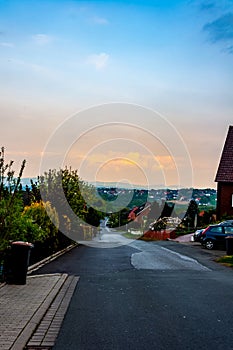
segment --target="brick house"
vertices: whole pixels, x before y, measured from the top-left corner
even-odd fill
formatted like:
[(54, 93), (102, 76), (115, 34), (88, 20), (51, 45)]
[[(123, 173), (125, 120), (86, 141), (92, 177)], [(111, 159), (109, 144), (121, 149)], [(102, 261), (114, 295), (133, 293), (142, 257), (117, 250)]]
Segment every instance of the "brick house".
[(223, 149), (215, 180), (217, 183), (217, 219), (221, 219), (222, 215), (233, 216), (233, 126), (229, 126), (229, 128), (225, 143)]
[(143, 220), (144, 217), (148, 215), (151, 209), (151, 203), (145, 202), (147, 203), (145, 203), (139, 207), (136, 207), (132, 209), (128, 216), (128, 219), (131, 221), (137, 222), (141, 224), (142, 224)]

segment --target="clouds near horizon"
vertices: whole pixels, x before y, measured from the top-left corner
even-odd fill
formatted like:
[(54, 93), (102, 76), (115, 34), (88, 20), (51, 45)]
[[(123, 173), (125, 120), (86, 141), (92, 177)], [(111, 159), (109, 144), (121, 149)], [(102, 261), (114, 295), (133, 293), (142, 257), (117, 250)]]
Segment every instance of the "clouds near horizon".
[[(232, 93), (233, 89), (232, 71), (233, 67), (233, 0), (194, 0), (84, 1), (67, 1), (5, 0), (0, 2), (0, 83), (1, 139), (5, 147), (18, 157), (22, 154), (32, 153), (26, 171), (31, 176), (40, 162), (39, 154), (53, 130), (69, 116), (89, 107), (115, 102), (130, 103), (148, 107), (164, 116), (182, 136), (191, 155), (195, 174), (196, 186), (207, 184), (213, 186), (213, 180), (228, 124), (232, 123), (233, 105)], [(135, 154), (121, 154), (149, 170), (151, 177), (156, 176), (156, 170), (172, 172), (173, 165), (170, 158), (158, 151), (157, 162), (151, 157), (147, 157), (139, 150), (141, 156), (137, 158)], [(114, 138), (114, 128), (107, 128), (85, 140), (86, 145), (98, 145), (106, 135)], [(153, 143), (145, 134), (138, 138), (137, 131), (133, 130), (128, 133), (134, 135), (136, 141), (149, 148)], [(156, 121), (147, 119), (142, 115), (140, 119), (142, 127), (152, 131), (157, 129)], [(126, 178), (127, 169), (133, 168), (132, 163), (120, 160), (115, 163), (122, 172), (122, 177)], [(101, 148), (97, 158), (105, 163), (107, 151), (114, 148), (111, 144), (107, 150)], [(95, 159), (89, 156), (88, 177)], [(153, 147), (152, 153), (156, 154), (157, 147)], [(111, 177), (110, 162), (107, 168)], [(122, 138), (126, 135), (124, 127)]]

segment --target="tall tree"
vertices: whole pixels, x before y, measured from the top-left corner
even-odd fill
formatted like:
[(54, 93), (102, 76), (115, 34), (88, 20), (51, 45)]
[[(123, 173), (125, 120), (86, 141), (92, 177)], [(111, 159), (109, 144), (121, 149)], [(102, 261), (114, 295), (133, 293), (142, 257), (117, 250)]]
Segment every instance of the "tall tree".
[[(43, 201), (49, 201), (57, 210), (60, 225), (59, 227), (60, 231), (68, 233), (72, 231), (73, 232), (80, 229), (80, 224), (88, 224), (94, 226), (99, 226), (100, 220), (104, 215), (102, 211), (104, 207), (103, 202), (97, 195), (94, 186), (88, 184), (81, 180), (77, 171), (66, 167), (65, 169), (55, 170), (50, 170), (42, 176), (40, 177), (39, 181), (40, 189)], [(69, 228), (67, 225), (69, 222)]]
[(184, 218), (184, 222), (190, 227), (195, 227), (195, 222), (199, 211), (198, 206), (198, 205), (195, 200), (191, 200), (189, 203), (189, 205), (186, 214)]

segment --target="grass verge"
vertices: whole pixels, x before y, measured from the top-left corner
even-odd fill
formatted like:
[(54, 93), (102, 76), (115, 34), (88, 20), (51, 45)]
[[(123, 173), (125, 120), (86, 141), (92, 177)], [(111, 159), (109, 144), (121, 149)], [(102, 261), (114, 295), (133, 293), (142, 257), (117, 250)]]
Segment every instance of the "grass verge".
[(229, 256), (227, 255), (216, 259), (217, 262), (229, 267), (233, 267), (233, 256)]

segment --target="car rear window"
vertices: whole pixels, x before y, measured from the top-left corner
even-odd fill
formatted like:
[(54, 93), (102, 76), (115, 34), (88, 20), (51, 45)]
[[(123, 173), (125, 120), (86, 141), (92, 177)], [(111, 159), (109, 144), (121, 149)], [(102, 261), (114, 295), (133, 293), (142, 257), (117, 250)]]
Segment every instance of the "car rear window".
[(228, 234), (233, 234), (233, 227), (225, 227), (225, 233)]

